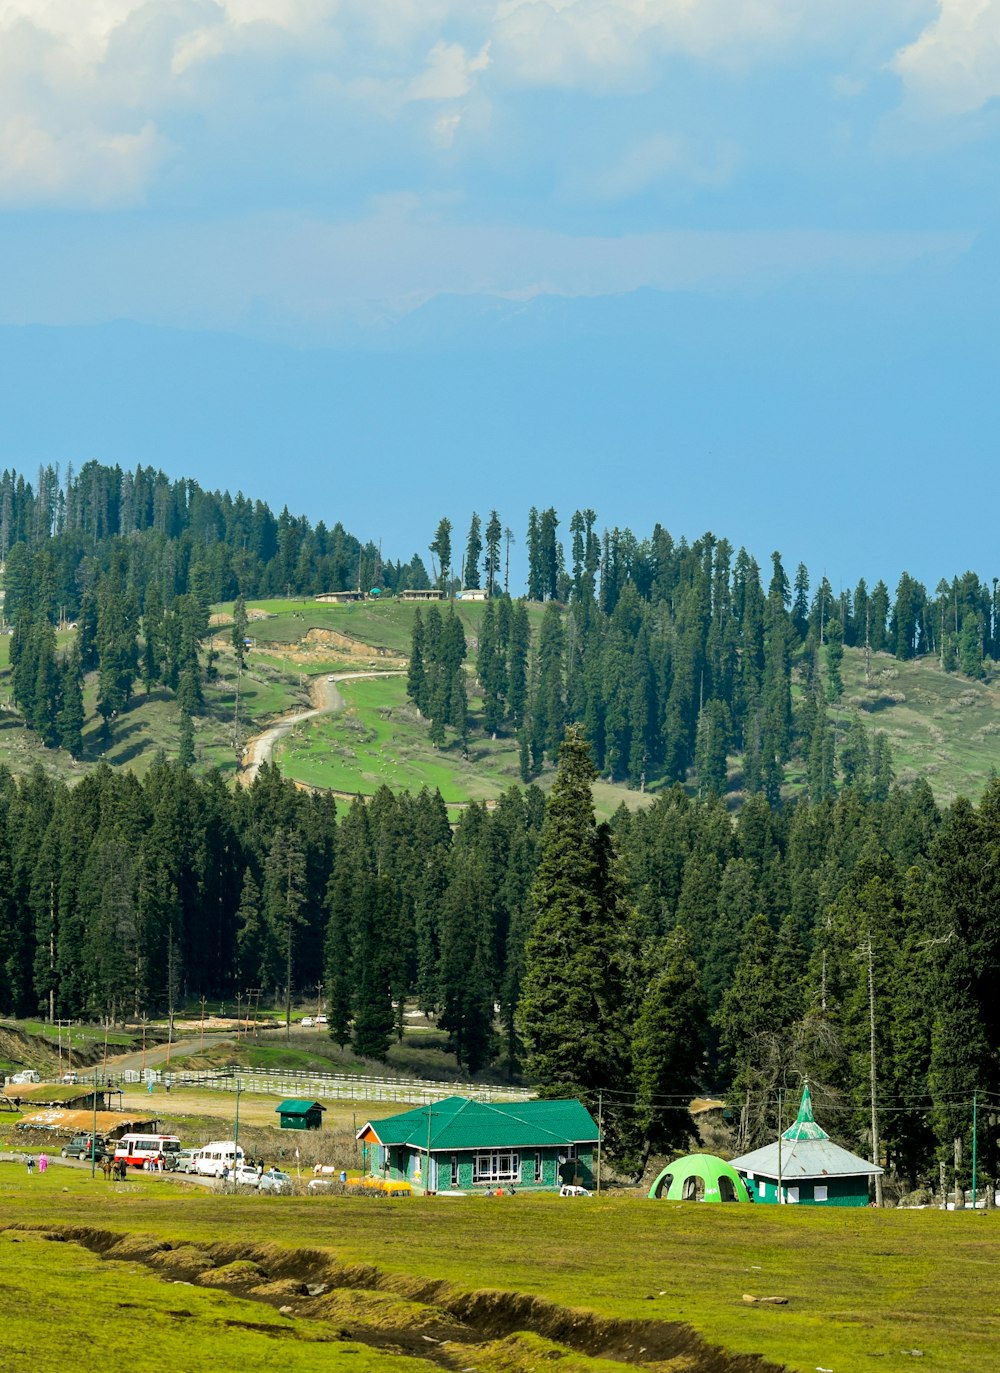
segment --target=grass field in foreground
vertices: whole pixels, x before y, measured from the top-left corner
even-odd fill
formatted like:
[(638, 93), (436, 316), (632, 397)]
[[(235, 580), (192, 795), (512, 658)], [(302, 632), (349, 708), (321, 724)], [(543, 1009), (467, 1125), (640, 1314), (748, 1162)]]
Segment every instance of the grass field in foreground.
[[(676, 1205), (610, 1197), (568, 1201), (555, 1197), (423, 1199), (384, 1203), (328, 1196), (293, 1198), (211, 1195), (150, 1180), (118, 1192), (80, 1172), (65, 1181), (59, 1169), (28, 1181), (21, 1166), (0, 1165), (0, 1213), (5, 1224), (82, 1224), (200, 1245), (216, 1242), (324, 1248), (342, 1262), (371, 1264), (400, 1277), (442, 1280), (465, 1289), (498, 1288), (527, 1293), (609, 1317), (688, 1322), (710, 1340), (733, 1352), (757, 1352), (796, 1369), (847, 1373), (871, 1367), (890, 1373), (910, 1373), (916, 1348), (930, 1366), (969, 1373), (993, 1373), (1000, 1336), (1000, 1303), (994, 1290), (1000, 1252), (999, 1214)], [(787, 1296), (788, 1306), (746, 1306), (742, 1294)], [(174, 1305), (177, 1287), (164, 1300)]]

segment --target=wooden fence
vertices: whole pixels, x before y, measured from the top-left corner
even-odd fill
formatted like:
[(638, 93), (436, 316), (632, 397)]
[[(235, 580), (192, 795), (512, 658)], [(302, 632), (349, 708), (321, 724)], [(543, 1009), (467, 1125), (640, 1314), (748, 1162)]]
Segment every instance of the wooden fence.
[(419, 1104), (458, 1095), (486, 1103), (528, 1101), (536, 1095), (529, 1089), (505, 1086), (376, 1077), (359, 1075), (341, 1075), (233, 1067), (214, 1070), (187, 1070), (175, 1073), (167, 1069), (130, 1070), (114, 1076), (116, 1082), (133, 1083), (146, 1082), (151, 1075), (154, 1082), (173, 1087), (195, 1086), (235, 1092), (238, 1086), (241, 1091), (301, 1099), (371, 1101)]

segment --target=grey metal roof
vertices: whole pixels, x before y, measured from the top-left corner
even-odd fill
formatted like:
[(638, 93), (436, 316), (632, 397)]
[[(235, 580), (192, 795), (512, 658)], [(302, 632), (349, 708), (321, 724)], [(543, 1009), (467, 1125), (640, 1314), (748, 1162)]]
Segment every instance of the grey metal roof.
[[(883, 1169), (836, 1145), (814, 1120), (809, 1089), (806, 1082), (796, 1122), (782, 1134), (780, 1149), (780, 1175), (782, 1179), (805, 1179), (838, 1176), (872, 1176), (883, 1173)], [(775, 1142), (732, 1160), (731, 1164), (739, 1173), (777, 1179), (779, 1175), (779, 1141)]]

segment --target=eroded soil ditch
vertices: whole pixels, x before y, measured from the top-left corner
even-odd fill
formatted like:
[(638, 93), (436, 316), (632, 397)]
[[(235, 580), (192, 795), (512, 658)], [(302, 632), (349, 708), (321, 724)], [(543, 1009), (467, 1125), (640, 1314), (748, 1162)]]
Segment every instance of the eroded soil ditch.
[(733, 1355), (704, 1341), (690, 1326), (679, 1322), (610, 1319), (584, 1309), (564, 1307), (524, 1293), (489, 1289), (465, 1290), (441, 1281), (387, 1273), (373, 1266), (341, 1264), (328, 1250), (226, 1242), (198, 1245), (81, 1226), (37, 1226), (21, 1223), (0, 1228), (31, 1233), (51, 1241), (76, 1243), (105, 1260), (143, 1264), (167, 1282), (223, 1288), (234, 1295), (269, 1304), (288, 1320), (288, 1326), (265, 1326), (268, 1334), (294, 1336), (297, 1321), (321, 1321), (333, 1338), (419, 1357), (448, 1370), (501, 1370), (505, 1373), (530, 1373), (556, 1360), (564, 1371), (585, 1370), (593, 1357), (656, 1373), (782, 1373), (781, 1367), (754, 1354)]

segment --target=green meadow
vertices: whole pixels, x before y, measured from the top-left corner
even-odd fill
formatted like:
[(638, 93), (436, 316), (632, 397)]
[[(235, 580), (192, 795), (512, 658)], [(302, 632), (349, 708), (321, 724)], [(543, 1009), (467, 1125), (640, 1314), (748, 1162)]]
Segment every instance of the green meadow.
[[(994, 1277), (1000, 1254), (1000, 1217), (995, 1213), (708, 1206), (654, 1203), (628, 1196), (567, 1200), (556, 1197), (416, 1198), (391, 1202), (330, 1195), (287, 1197), (217, 1194), (174, 1181), (140, 1177), (121, 1186), (91, 1179), (85, 1169), (51, 1168), (43, 1179), (12, 1163), (0, 1165), (0, 1278), (6, 1290), (0, 1344), (13, 1351), (35, 1350), (34, 1370), (76, 1368), (67, 1351), (99, 1339), (103, 1364), (119, 1367), (140, 1338), (144, 1364), (176, 1356), (183, 1368), (261, 1367), (306, 1368), (408, 1368), (413, 1348), (442, 1367), (514, 1373), (560, 1364), (566, 1370), (762, 1370), (765, 1366), (850, 1373), (866, 1368), (908, 1373), (915, 1365), (981, 1373), (995, 1370), (1000, 1324)], [(685, 1328), (743, 1360), (727, 1364), (683, 1332)], [(782, 1296), (782, 1305), (748, 1304), (743, 1296)], [(353, 1364), (336, 1362), (348, 1346), (361, 1351)]]

